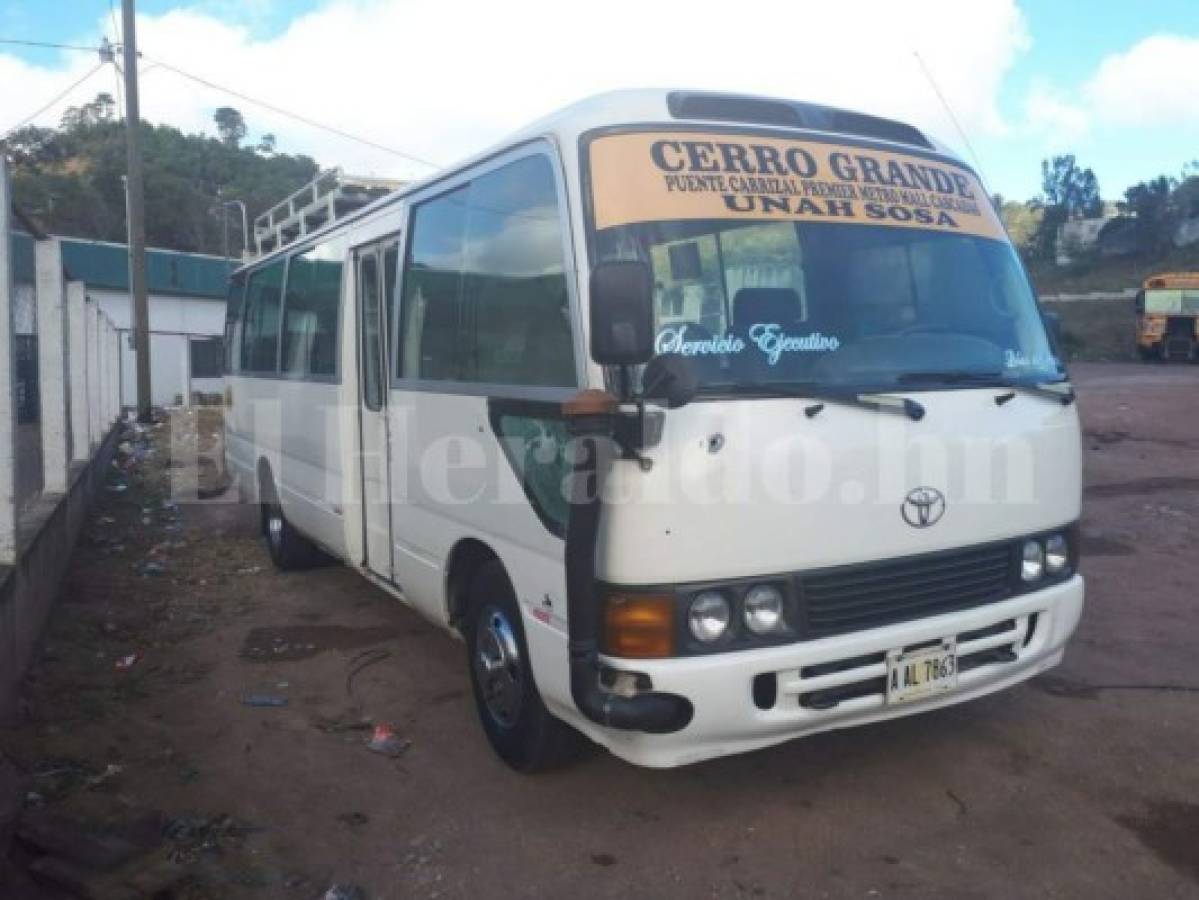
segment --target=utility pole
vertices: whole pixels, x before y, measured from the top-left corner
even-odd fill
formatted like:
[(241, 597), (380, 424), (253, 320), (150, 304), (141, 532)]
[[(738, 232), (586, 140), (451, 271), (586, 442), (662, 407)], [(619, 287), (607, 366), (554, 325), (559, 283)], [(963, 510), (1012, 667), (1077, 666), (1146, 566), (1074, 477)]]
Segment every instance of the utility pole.
[(141, 144), (138, 87), (138, 55), (136, 45), (134, 0), (122, 0), (123, 53), (126, 108), (128, 237), (130, 260), (130, 286), (132, 298), (132, 318), (136, 367), (137, 420), (147, 424), (151, 419), (150, 350), (146, 277), (143, 162)]

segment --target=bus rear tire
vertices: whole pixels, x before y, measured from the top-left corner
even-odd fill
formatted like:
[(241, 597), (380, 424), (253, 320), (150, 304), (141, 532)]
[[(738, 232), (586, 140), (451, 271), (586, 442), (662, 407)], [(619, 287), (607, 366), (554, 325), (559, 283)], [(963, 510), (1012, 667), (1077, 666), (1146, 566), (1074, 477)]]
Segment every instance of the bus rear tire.
[(480, 722), (492, 748), (513, 770), (528, 774), (560, 767), (577, 757), (583, 744), (582, 737), (572, 728), (548, 712), (541, 698), (533, 677), (520, 611), (509, 579), (498, 560), (483, 565), (471, 583), (469, 607), (463, 628), (472, 687)]
[(262, 519), (264, 536), (271, 559), (277, 568), (283, 571), (295, 571), (314, 567), (322, 561), (323, 555), (317, 546), (294, 528), (287, 520), (281, 506), (276, 500), (262, 502)]

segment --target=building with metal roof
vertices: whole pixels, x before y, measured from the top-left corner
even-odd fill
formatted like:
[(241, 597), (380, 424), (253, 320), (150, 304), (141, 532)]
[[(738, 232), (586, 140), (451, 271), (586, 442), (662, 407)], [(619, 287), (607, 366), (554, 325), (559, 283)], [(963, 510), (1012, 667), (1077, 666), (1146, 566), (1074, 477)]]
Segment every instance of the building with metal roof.
[[(218, 394), (223, 388), (223, 338), (228, 276), (237, 263), (221, 257), (159, 249), (147, 249), (147, 286), (150, 322), (152, 402), (160, 406), (193, 402), (196, 396)], [(88, 293), (116, 325), (122, 336), (122, 403), (127, 406), (135, 406), (136, 356), (131, 344), (132, 306), (129, 290), (129, 258), (126, 244), (59, 236), (67, 278), (85, 283)], [(12, 237), (13, 278), (16, 289), (15, 330), (18, 336), (32, 337), (35, 332), (34, 235), (14, 230)]]

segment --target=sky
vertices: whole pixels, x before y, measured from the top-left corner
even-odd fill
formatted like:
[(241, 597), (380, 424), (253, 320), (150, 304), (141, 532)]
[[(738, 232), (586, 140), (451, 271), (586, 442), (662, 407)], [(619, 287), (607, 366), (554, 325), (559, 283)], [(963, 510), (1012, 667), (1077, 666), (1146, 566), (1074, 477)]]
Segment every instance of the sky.
[[(990, 190), (1011, 199), (1027, 200), (1040, 192), (1040, 160), (1067, 151), (1096, 171), (1105, 199), (1119, 199), (1128, 185), (1163, 174), (1176, 175), (1199, 155), (1199, 0), (851, 0), (835, 3), (806, 0), (761, 0), (754, 4), (693, 0), (685, 4), (648, 0), (610, 0), (588, 5), (552, 0), (139, 0), (143, 119), (212, 134), (214, 108), (229, 104), (243, 111), (252, 139), (273, 132), (282, 152), (305, 153), (356, 174), (411, 178), (485, 148), (535, 118), (592, 93), (626, 87), (698, 88), (757, 93), (840, 105), (911, 122), (952, 146), (979, 169)], [(0, 135), (26, 118), (98, 63), (95, 54), (0, 45)], [(93, 45), (118, 36), (120, 0), (8, 0), (0, 10), (0, 38)], [(400, 152), (377, 149), (306, 125), (184, 78), (162, 63)], [(111, 65), (94, 74), (33, 122), (54, 125), (65, 107), (117, 89)]]

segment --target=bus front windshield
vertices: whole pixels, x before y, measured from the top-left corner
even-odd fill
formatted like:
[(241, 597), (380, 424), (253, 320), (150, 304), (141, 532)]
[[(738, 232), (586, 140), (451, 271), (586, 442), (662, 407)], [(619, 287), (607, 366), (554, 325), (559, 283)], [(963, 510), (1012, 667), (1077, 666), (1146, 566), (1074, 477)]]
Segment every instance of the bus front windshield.
[(985, 238), (880, 226), (702, 220), (642, 223), (608, 230), (597, 236), (600, 259), (639, 258), (651, 265), (654, 280), (656, 352), (682, 354), (690, 359), (704, 388), (792, 382), (817, 382), (867, 388), (960, 385), (964, 375), (1035, 381), (1059, 380), (1062, 376), (1020, 263), (1009, 243)]
[[(596, 261), (640, 259), (653, 270), (656, 352), (679, 354), (689, 359), (705, 392), (767, 392), (801, 384), (865, 390), (950, 388), (985, 383), (1039, 383), (1064, 379), (1022, 266), (974, 175), (945, 161), (794, 140), (639, 133), (598, 139), (591, 146), (594, 240)], [(700, 163), (706, 174), (689, 174)]]

